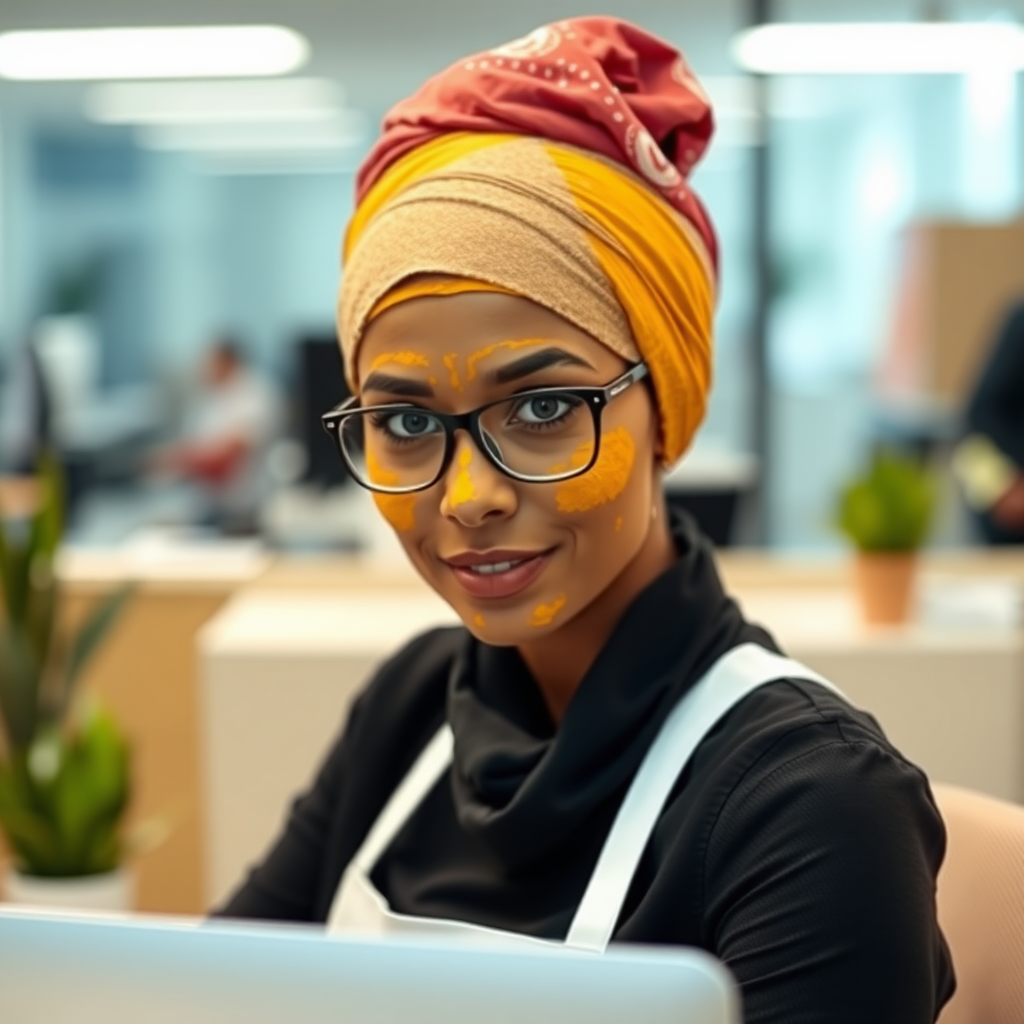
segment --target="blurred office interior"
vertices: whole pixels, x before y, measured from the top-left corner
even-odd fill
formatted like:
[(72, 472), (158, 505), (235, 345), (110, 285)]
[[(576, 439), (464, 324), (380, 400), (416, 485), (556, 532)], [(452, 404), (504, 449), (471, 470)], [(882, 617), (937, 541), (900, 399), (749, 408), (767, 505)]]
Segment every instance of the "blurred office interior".
[[(259, 1), (246, 7), (246, 22), (284, 23), (308, 40), (308, 55), (287, 74), (255, 80), (46, 81), (0, 78), (0, 362), (10, 383), (23, 348), (34, 338), (50, 388), (51, 419), (67, 463), (73, 498), (72, 539), (86, 545), (115, 543), (148, 526), (185, 524), (201, 518), (190, 490), (151, 472), (150, 450), (181, 435), (205, 350), (224, 332), (240, 340), (251, 364), (281, 394), (287, 410), (276, 443), (267, 446), (260, 524), (275, 545), (294, 548), (363, 544), (366, 503), (352, 497), (319, 434), (317, 415), (345, 394), (331, 340), (341, 234), (352, 208), (353, 174), (387, 108), (437, 68), (550, 20), (553, 7), (535, 0), (510, 5), (478, 0), (384, 0), (371, 4), (297, 0), (286, 7)], [(643, 24), (683, 48), (716, 103), (718, 133), (693, 179), (719, 230), (723, 256), (717, 332), (717, 377), (707, 425), (672, 486), (700, 497), (732, 489), (750, 495), (719, 540), (825, 552), (841, 544), (831, 520), (836, 491), (879, 441), (898, 440), (941, 452), (958, 435), (965, 392), (1018, 282), (1024, 293), (1024, 262), (1008, 269), (1002, 254), (1020, 243), (1023, 117), (1016, 70), (995, 66), (948, 74), (749, 74), (735, 54), (735, 35), (760, 14), (779, 22), (941, 19), (999, 24), (1024, 16), (1022, 0), (944, 4), (778, 0), (768, 6), (743, 0), (638, 0), (597, 6)], [(961, 301), (938, 283), (915, 284), (913, 252), (950, 245), (942, 231), (955, 227), (981, 238), (962, 271), (985, 285), (956, 347), (966, 352), (939, 385), (895, 381), (892, 352), (931, 341), (899, 338), (907, 324), (949, 320), (943, 302)], [(139, 3), (3, 0), (0, 31), (130, 24), (231, 24), (239, 12), (225, 0)], [(961, 544), (972, 536), (955, 489), (950, 485), (934, 543)], [(594, 5), (565, 0), (559, 15), (595, 13)]]
[[(699, 512), (721, 546), (724, 582), (752, 619), (765, 623), (787, 651), (831, 678), (931, 777), (1024, 804), (1024, 551), (979, 551), (960, 488), (948, 468), (972, 385), (1006, 314), (1024, 295), (1024, 126), (1018, 58), (922, 72), (917, 51), (843, 34), (831, 50), (802, 48), (848, 69), (764, 67), (737, 43), (754, 24), (905, 22), (1024, 32), (1024, 0), (935, 3), (860, 0), (635, 0), (613, 3), (474, 0), (250, 0), (243, 9), (229, 0), (0, 0), (0, 477), (33, 471), (33, 438), (49, 432), (63, 462), (69, 504), (68, 543), (57, 562), (64, 619), (74, 624), (126, 580), (137, 586), (131, 604), (84, 677), (83, 688), (108, 704), (132, 741), (137, 772), (130, 820), (146, 832), (134, 855), (137, 909), (198, 914), (224, 896), (272, 836), (372, 668), (421, 628), (452, 621), (452, 612), (414, 576), (366, 494), (348, 481), (318, 418), (346, 394), (333, 330), (341, 238), (353, 204), (354, 175), (387, 108), (455, 59), (517, 37), (554, 17), (606, 12), (635, 20), (683, 49), (714, 101), (718, 132), (692, 180), (715, 220), (722, 249), (716, 380), (709, 414), (695, 446), (668, 482), (673, 498)], [(927, 459), (941, 482), (941, 506), (911, 620), (895, 628), (868, 628), (856, 610), (835, 509), (839, 489), (885, 444)], [(231, 77), (208, 65), (191, 80), (76, 69), (72, 50), (41, 80), (5, 65), (7, 32), (118, 26), (233, 25), (240, 22), (285, 26), (277, 73)], [(230, 445), (194, 450), (225, 421), (259, 424), (247, 507), (212, 507), (206, 498), (233, 456)], [(0, 487), (0, 514), (18, 520), (18, 489)]]

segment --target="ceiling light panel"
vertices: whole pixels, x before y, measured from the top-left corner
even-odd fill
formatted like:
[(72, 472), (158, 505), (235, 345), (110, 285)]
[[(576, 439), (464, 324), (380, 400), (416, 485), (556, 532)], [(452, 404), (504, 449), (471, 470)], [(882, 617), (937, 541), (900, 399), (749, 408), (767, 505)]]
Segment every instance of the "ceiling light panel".
[(767, 74), (892, 74), (961, 73), (997, 69), (1024, 70), (1024, 30), (1010, 23), (880, 23), (768, 24), (738, 33), (731, 48), (738, 65), (750, 71)]
[(198, 81), (176, 82), (110, 83), (92, 86), (85, 95), (84, 112), (89, 119), (104, 124), (152, 125), (257, 121), (319, 121), (333, 119), (344, 106), (344, 91), (339, 83), (326, 78), (284, 78), (240, 81)]
[(25, 81), (70, 80), (246, 77), (281, 75), (295, 70), (307, 60), (310, 48), (305, 38), (290, 28), (274, 25), (125, 28), (7, 32), (0, 35), (0, 77)]

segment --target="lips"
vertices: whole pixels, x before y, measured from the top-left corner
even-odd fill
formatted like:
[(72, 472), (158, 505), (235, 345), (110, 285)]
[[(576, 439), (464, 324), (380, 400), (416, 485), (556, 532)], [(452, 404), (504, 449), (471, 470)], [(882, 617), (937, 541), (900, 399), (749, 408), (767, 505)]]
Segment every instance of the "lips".
[(494, 550), (486, 552), (466, 552), (443, 560), (451, 570), (457, 581), (471, 597), (487, 599), (497, 599), (510, 597), (527, 588), (542, 572), (550, 557), (551, 551), (538, 552), (503, 550)]

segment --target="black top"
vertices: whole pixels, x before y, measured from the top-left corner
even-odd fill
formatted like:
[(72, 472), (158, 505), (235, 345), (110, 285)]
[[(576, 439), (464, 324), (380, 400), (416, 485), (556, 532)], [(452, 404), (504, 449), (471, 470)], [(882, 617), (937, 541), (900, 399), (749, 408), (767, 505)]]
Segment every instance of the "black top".
[[(460, 628), (436, 630), (416, 639), (385, 665), (354, 704), (349, 721), (308, 792), (295, 802), (282, 836), (220, 912), (229, 916), (324, 922), (341, 876), (392, 792), (447, 716), (455, 736), (453, 770), (437, 784), (379, 860), (371, 879), (398, 913), (460, 920), (546, 938), (564, 938), (625, 790), (670, 708), (724, 652), (746, 641), (777, 650), (767, 633), (747, 622), (720, 586), (710, 549), (687, 521), (675, 529), (680, 560), (640, 595), (613, 634), (555, 730), (536, 684), (514, 649), (485, 646)], [(616, 929), (614, 940), (700, 946), (722, 959), (741, 983), (746, 1021), (785, 1024), (931, 1024), (955, 987), (949, 953), (936, 922), (935, 879), (945, 848), (945, 832), (923, 773), (894, 750), (875, 721), (812, 681), (785, 680), (766, 685), (745, 698), (705, 737), (679, 778), (642, 858)]]
[(984, 434), (1024, 472), (1024, 305), (1020, 305), (1011, 311), (1002, 328), (982, 373), (968, 407), (966, 416), (969, 432)]

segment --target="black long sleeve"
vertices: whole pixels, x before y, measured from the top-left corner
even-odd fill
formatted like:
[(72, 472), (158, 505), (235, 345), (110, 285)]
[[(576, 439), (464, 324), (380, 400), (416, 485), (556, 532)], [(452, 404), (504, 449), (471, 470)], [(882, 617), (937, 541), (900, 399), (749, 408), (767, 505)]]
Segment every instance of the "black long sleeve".
[(771, 769), (736, 795), (716, 826), (707, 851), (705, 924), (709, 944), (740, 981), (748, 1024), (784, 1021), (788, 1024), (901, 1024), (935, 1020), (948, 979), (948, 954), (934, 923), (934, 880), (943, 848), (942, 825), (920, 772), (869, 741), (835, 738)]

